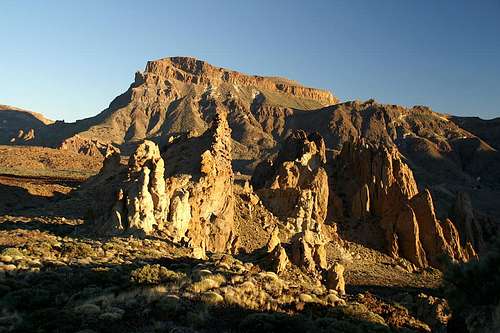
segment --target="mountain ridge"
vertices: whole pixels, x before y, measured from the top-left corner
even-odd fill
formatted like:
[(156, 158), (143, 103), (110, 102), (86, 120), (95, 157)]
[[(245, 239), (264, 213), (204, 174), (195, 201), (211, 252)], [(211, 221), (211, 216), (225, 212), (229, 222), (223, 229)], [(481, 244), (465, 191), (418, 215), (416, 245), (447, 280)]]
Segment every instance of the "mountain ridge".
[(479, 187), (484, 182), (498, 186), (499, 180), (492, 166), (497, 165), (498, 153), (492, 144), (462, 127), (455, 117), (435, 112), (424, 106), (404, 107), (393, 104), (380, 104), (373, 100), (341, 102), (328, 91), (305, 87), (293, 81), (281, 78), (246, 75), (235, 71), (214, 66), (191, 57), (172, 57), (149, 61), (142, 72), (136, 72), (134, 80), (128, 89), (114, 99), (107, 108), (95, 116), (71, 123), (57, 122), (37, 127), (32, 137), (24, 144), (66, 148), (84, 152), (105, 152), (110, 145), (120, 148), (126, 156), (144, 139), (152, 140), (162, 147), (180, 135), (197, 135), (208, 129), (217, 110), (225, 111), (232, 131), (233, 148), (233, 163), (238, 171), (250, 174), (258, 161), (276, 153), (284, 139), (294, 130), (301, 129), (310, 132), (317, 131), (324, 137), (327, 149), (333, 154), (341, 149), (345, 142), (364, 140), (373, 144), (396, 145), (409, 161), (421, 186), (436, 184), (443, 180), (469, 188)]

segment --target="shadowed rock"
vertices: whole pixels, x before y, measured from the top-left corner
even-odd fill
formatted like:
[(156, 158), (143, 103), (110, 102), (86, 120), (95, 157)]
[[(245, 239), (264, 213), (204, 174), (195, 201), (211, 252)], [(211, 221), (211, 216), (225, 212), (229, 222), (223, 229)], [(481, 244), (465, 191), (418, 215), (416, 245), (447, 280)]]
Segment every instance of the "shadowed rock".
[[(334, 162), (334, 172), (335, 196), (339, 197), (340, 192), (345, 199), (340, 207), (346, 206), (350, 208), (348, 218), (364, 220), (370, 218), (377, 221), (385, 236), (383, 247), (390, 254), (395, 257), (402, 256), (420, 268), (429, 265), (436, 267), (441, 267), (443, 257), (458, 261), (466, 261), (476, 256), (471, 243), (467, 242), (460, 242), (460, 236), (452, 222), (448, 219), (442, 224), (436, 217), (432, 196), (428, 190), (419, 193), (412, 171), (395, 146), (387, 147), (383, 145), (378, 147), (360, 142), (346, 144)], [(470, 216), (462, 219), (464, 225), (472, 225), (470, 214), (462, 211), (459, 216)]]

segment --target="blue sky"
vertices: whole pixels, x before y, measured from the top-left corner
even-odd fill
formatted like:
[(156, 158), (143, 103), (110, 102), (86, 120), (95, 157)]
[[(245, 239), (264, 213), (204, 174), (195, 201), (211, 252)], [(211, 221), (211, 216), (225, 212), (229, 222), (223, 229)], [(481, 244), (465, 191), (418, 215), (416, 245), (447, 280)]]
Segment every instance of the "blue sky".
[(101, 1), (40, 1), (0, 0), (0, 103), (19, 106), (43, 113), (49, 118), (70, 121), (94, 115), (106, 108), (114, 97), (128, 88), (135, 71), (143, 69), (147, 60), (178, 55), (190, 55), (217, 65), (253, 74), (285, 76), (307, 85), (330, 90), (342, 100), (374, 98), (381, 102), (407, 105), (424, 104), (439, 112), (488, 118), (500, 116), (500, 1), (431, 0), (427, 1), (394, 0), (364, 1), (295, 1), (291, 0), (261, 1)]

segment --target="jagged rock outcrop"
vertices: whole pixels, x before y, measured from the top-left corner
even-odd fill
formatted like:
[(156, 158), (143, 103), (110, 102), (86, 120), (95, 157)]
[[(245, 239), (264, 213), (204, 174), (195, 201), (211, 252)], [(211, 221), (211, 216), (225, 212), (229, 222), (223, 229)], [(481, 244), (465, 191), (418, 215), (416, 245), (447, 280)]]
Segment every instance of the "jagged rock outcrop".
[[(232, 187), (233, 175), (231, 164), (231, 147), (230, 130), (224, 113), (217, 113), (213, 119), (211, 128), (201, 136), (188, 138), (181, 142), (174, 143), (161, 154), (157, 145), (150, 141), (144, 141), (130, 158), (125, 177), (123, 171), (115, 176), (122, 180), (112, 182), (119, 184), (115, 189), (115, 198), (107, 214), (102, 215), (95, 224), (99, 231), (113, 234), (125, 232), (139, 234), (156, 234), (168, 236), (175, 242), (186, 243), (193, 248), (194, 256), (203, 257), (206, 251), (216, 252), (231, 251), (235, 240), (233, 229), (234, 200)], [(91, 180), (92, 183), (102, 185), (99, 179), (105, 177), (110, 180), (111, 157), (106, 160), (105, 165), (98, 176)], [(103, 203), (97, 202), (97, 211), (101, 212)]]
[[(327, 214), (329, 189), (328, 184), (328, 177), (324, 168), (326, 157), (324, 141), (318, 133), (307, 134), (303, 131), (294, 131), (287, 138), (275, 160), (265, 160), (257, 166), (252, 179), (253, 187), (265, 206), (276, 216), (286, 223), (287, 231), (291, 234), (288, 246), (291, 262), (297, 266), (313, 274), (318, 274), (327, 269), (327, 264), (325, 246), (329, 240), (321, 230)], [(277, 236), (273, 234), (268, 244), (272, 248), (276, 247)]]
[(285, 249), (282, 245), (279, 236), (279, 228), (275, 227), (267, 243), (265, 248), (266, 252), (264, 259), (264, 266), (269, 270), (279, 274), (283, 273), (286, 269), (289, 263), (289, 259)]
[(106, 144), (94, 139), (90, 139), (84, 138), (78, 135), (76, 135), (63, 141), (57, 148), (63, 150), (70, 150), (84, 155), (93, 156), (100, 156), (98, 155), (106, 156), (115, 152), (119, 152), (119, 149), (110, 144)]
[[(156, 229), (162, 229), (168, 203), (165, 191), (164, 163), (157, 145), (150, 141), (146, 141), (139, 146), (134, 154), (130, 157), (126, 174), (120, 172), (120, 157), (117, 152), (107, 157), (100, 173), (88, 182), (85, 187), (100, 189), (105, 193), (115, 191), (115, 195), (110, 212), (103, 212), (103, 206), (108, 207), (108, 202), (96, 202), (94, 206), (94, 216), (98, 217), (96, 224), (97, 231), (103, 233), (117, 234), (123, 232), (129, 232), (139, 234), (150, 234)], [(111, 182), (118, 184), (116, 189), (106, 191), (105, 185), (111, 186)], [(115, 178), (121, 178), (118, 182)]]
[(345, 293), (345, 283), (344, 274), (345, 268), (342, 264), (338, 263), (334, 263), (330, 268), (327, 273), (327, 278), (326, 287), (333, 290), (337, 291), (339, 294), (344, 295)]
[(441, 257), (445, 256), (453, 260), (466, 261), (475, 256), (473, 247), (459, 241), (459, 234), (451, 221), (447, 220), (442, 223), (437, 219), (431, 194), (427, 189), (419, 193), (413, 173), (395, 146), (386, 147), (384, 144), (378, 147), (361, 142), (356, 143), (347, 143), (334, 161), (334, 195), (345, 198), (341, 206), (348, 207), (347, 213), (348, 217), (359, 220), (371, 219), (376, 221), (385, 234), (383, 246), (387, 252), (396, 257), (400, 256), (407, 259), (418, 267), (432, 266), (441, 267)]
[(300, 267), (310, 273), (314, 274), (318, 274), (327, 269), (327, 262), (325, 246), (328, 241), (321, 231), (321, 230), (306, 230), (297, 234), (292, 238), (290, 246), (291, 248), (291, 260), (296, 266)]
[(266, 160), (258, 165), (252, 178), (252, 185), (265, 205), (273, 214), (289, 223), (290, 228), (296, 232), (315, 229), (317, 225), (323, 225), (327, 212), (329, 188), (328, 187), (328, 177), (323, 166), (326, 160), (324, 143), (322, 137), (315, 133), (307, 135), (304, 131), (295, 131), (286, 140), (277, 157), (274, 161)]
[(431, 194), (427, 189), (415, 196), (410, 201), (410, 205), (415, 213), (415, 216), (418, 223), (420, 235), (420, 239), (430, 264), (435, 267), (441, 267), (440, 259), (444, 256), (457, 261), (467, 261), (477, 255), (468, 241), (464, 243), (460, 244), (460, 235), (452, 221), (447, 219), (442, 223), (437, 219)]
[(273, 230), (269, 239), (266, 245), (266, 249), (267, 253), (271, 253), (277, 246), (281, 244), (281, 242), (279, 236), (279, 228), (276, 226)]
[(464, 192), (459, 192), (454, 203), (452, 217), (462, 237), (461, 239), (461, 243), (464, 247), (468, 242), (476, 249), (484, 249), (484, 242), (482, 228), (475, 216), (470, 196)]

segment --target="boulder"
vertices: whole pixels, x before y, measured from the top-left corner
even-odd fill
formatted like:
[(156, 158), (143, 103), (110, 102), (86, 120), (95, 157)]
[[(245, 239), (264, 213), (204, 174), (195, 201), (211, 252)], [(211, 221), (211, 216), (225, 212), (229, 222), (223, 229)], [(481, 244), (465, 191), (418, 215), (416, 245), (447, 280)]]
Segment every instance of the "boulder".
[(316, 231), (306, 230), (297, 234), (292, 238), (290, 246), (291, 250), (291, 261), (297, 266), (310, 273), (319, 275), (321, 272), (327, 268), (327, 263), (325, 246), (327, 242), (327, 240), (320, 230)]
[(326, 287), (329, 289), (337, 291), (340, 295), (345, 295), (345, 285), (344, 274), (345, 268), (342, 264), (338, 263), (334, 263), (329, 269), (327, 273), (327, 280)]
[(281, 243), (279, 236), (279, 228), (277, 227), (275, 227), (272, 232), (266, 247), (267, 252), (270, 253), (276, 248), (276, 246), (280, 245)]
[(289, 260), (287, 254), (285, 250), (281, 245), (282, 244), (278, 244), (270, 254), (269, 253), (268, 260), (270, 270), (278, 274), (280, 274), (284, 272), (289, 262)]

